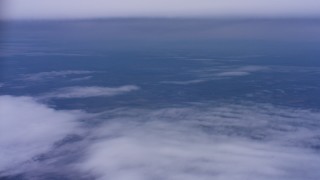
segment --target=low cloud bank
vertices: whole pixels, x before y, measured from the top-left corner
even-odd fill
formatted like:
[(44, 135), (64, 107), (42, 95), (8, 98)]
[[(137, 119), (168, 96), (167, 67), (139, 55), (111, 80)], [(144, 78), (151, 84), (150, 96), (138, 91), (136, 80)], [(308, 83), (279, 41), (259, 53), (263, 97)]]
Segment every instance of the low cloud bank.
[(287, 109), (278, 109), (272, 106), (251, 107), (247, 106), (223, 106), (225, 107), (209, 108), (204, 107), (194, 108), (169, 108), (158, 110), (122, 110), (110, 111), (105, 114), (107, 122), (103, 124), (92, 133), (93, 142), (89, 147), (84, 158), (76, 167), (87, 173), (93, 173), (97, 179), (106, 180), (146, 180), (153, 179), (174, 180), (179, 179), (192, 180), (196, 179), (203, 180), (217, 179), (222, 180), (239, 180), (252, 179), (267, 180), (271, 179), (280, 180), (299, 180), (316, 179), (320, 177), (318, 166), (320, 162), (320, 155), (314, 151), (311, 147), (317, 137), (317, 130), (319, 130), (319, 121), (320, 113), (313, 113), (308, 111)]
[[(320, 113), (313, 111), (254, 104), (237, 105), (223, 104), (218, 105), (210, 104), (200, 104), (183, 107), (174, 107), (151, 109), (139, 109), (127, 108), (110, 110), (93, 115), (89, 115), (78, 111), (66, 111), (56, 110), (37, 102), (32, 98), (26, 97), (0, 96), (0, 177), (17, 169), (30, 177), (40, 177), (45, 178), (49, 173), (54, 177), (69, 177), (81, 179), (86, 174), (89, 179), (110, 180), (148, 180), (152, 179), (171, 180), (192, 180), (196, 179), (203, 180), (243, 180), (252, 179), (267, 180), (271, 179), (280, 180), (308, 180), (319, 179), (320, 175), (318, 169), (320, 162), (320, 156), (317, 148), (320, 143), (318, 132), (320, 127)], [(75, 143), (67, 142), (62, 146), (53, 146), (68, 135), (78, 133), (82, 138)], [(46, 157), (32, 168), (27, 168), (32, 162), (33, 158), (45, 153)], [(79, 120), (87, 117), (92, 118), (83, 124)], [(82, 125), (79, 131), (78, 125)]]
[(27, 97), (0, 96), (0, 169), (0, 173), (6, 173), (11, 170), (16, 170), (23, 167), (22, 165), (32, 160), (32, 158), (51, 149), (53, 145), (56, 141), (60, 140), (77, 129), (77, 120), (85, 114), (78, 111), (58, 111), (35, 101), (33, 98)]
[(51, 98), (85, 98), (89, 97), (106, 96), (113, 96), (126, 93), (137, 90), (140, 88), (134, 85), (125, 85), (127, 86), (113, 87), (105, 87), (93, 86), (89, 86), (81, 87), (83, 86), (68, 87), (59, 89), (56, 91), (44, 95), (40, 98), (46, 98), (44, 99)]

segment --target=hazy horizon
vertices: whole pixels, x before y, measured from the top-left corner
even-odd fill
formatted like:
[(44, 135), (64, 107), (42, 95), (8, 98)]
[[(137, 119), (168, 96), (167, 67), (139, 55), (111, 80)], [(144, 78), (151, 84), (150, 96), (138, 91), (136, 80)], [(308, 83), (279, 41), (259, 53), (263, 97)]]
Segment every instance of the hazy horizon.
[(80, 1), (72, 0), (31, 0), (27, 1), (19, 0), (2, 0), (2, 20), (18, 20), (41, 19), (85, 19), (108, 18), (320, 18), (320, 13), (319, 8), (320, 2), (315, 0), (296, 0), (292, 1), (286, 0), (278, 0), (264, 1), (242, 0), (238, 1), (232, 0), (223, 1), (223, 2), (204, 0), (200, 2), (195, 0), (175, 0), (171, 1), (167, 0), (155, 0), (151, 1), (141, 0), (134, 1), (128, 0), (115, 1), (105, 0)]

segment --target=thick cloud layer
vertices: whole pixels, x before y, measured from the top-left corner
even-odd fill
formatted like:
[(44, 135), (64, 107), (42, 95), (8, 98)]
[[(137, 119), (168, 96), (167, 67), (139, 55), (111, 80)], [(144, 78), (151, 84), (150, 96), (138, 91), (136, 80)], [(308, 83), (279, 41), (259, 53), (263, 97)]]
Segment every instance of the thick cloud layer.
[[(255, 179), (264, 180), (270, 179), (281, 180), (311, 180), (319, 178), (318, 166), (320, 162), (320, 156), (317, 147), (320, 143), (318, 135), (320, 113), (311, 111), (257, 104), (232, 105), (228, 104), (199, 104), (186, 107), (173, 107), (149, 109), (116, 109), (90, 115), (77, 111), (67, 111), (55, 110), (26, 97), (1, 96), (0, 101), (0, 141), (1, 153), (0, 174), (14, 173), (13, 169), (26, 174), (33, 178), (44, 177), (49, 173), (57, 173), (63, 177), (72, 174), (72, 178), (83, 178), (83, 174), (88, 175), (88, 179), (139, 180), (160, 179), (165, 180), (192, 179), (207, 180), (211, 179), (228, 180), (232, 179), (237, 180)], [(72, 143), (67, 141), (61, 146), (52, 145), (70, 134), (76, 133), (83, 137)], [(45, 153), (47, 158), (42, 158), (34, 168), (26, 168), (33, 162), (33, 158)], [(90, 123), (77, 120), (86, 118)], [(63, 166), (56, 165), (52, 162), (60, 162)]]
[(22, 164), (26, 163), (36, 156), (46, 152), (52, 148), (53, 143), (63, 138), (70, 133), (73, 133), (77, 127), (76, 121), (85, 114), (75, 111), (58, 111), (38, 103), (33, 99), (29, 97), (0, 96), (0, 173), (4, 172), (5, 173), (9, 170), (22, 168)]
[[(76, 166), (85, 172), (93, 173), (99, 179), (105, 180), (109, 179), (118, 180), (144, 180), (155, 179), (170, 180), (181, 179), (192, 180), (196, 179), (205, 180), (213, 179), (226, 180), (239, 180), (254, 179), (265, 180), (269, 179), (282, 180), (302, 180), (319, 178), (320, 174), (317, 170), (320, 160), (320, 156), (310, 147), (317, 138), (317, 130), (309, 127), (318, 123), (319, 114), (300, 110), (280, 109), (270, 106), (255, 107), (251, 106), (227, 106), (217, 108), (206, 107), (184, 108), (170, 108), (158, 110), (126, 110), (110, 111), (105, 114), (107, 123), (94, 131), (92, 136), (93, 142), (86, 154), (86, 158)], [(296, 126), (302, 118), (305, 125)]]

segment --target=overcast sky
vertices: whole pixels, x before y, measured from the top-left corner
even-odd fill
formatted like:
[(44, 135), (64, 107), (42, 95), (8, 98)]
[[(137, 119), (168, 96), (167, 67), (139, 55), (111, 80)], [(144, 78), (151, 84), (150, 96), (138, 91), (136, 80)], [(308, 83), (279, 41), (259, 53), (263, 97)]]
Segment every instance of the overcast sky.
[(6, 19), (51, 19), (80, 18), (111, 17), (194, 17), (211, 16), (215, 17), (234, 16), (238, 17), (240, 16), (259, 17), (263, 16), (272, 17), (303, 17), (307, 16), (311, 17), (320, 16), (320, 0), (2, 0), (3, 16)]

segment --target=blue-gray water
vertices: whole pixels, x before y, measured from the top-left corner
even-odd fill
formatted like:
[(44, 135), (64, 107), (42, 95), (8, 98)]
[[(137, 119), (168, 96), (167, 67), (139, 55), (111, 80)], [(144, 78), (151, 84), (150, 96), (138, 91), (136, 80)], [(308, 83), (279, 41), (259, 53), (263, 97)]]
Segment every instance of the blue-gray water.
[(1, 45), (0, 114), (0, 179), (91, 179), (124, 180), (174, 180), (178, 179), (259, 180), (271, 179), (282, 180), (320, 180), (320, 163), (320, 19), (261, 19), (239, 20), (197, 19), (111, 19), (106, 20), (27, 22), (3, 22)]

